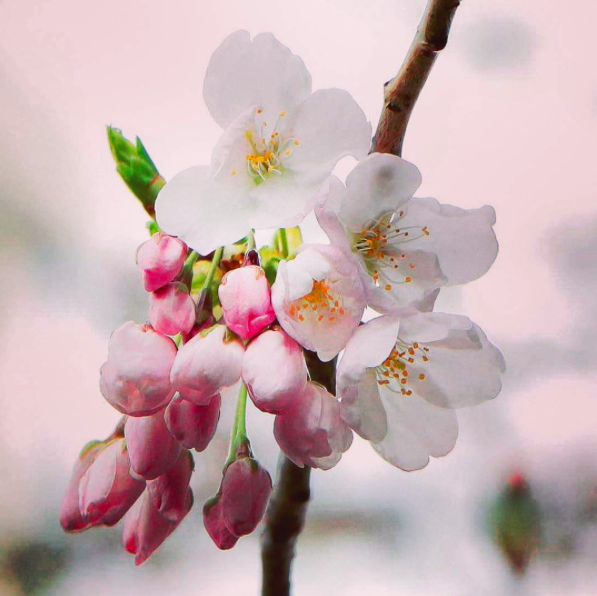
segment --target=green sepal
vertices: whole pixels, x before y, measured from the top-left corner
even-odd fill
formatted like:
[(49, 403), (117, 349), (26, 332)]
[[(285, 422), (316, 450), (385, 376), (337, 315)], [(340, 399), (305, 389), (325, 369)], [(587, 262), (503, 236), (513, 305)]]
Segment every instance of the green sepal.
[(272, 285), (276, 279), (279, 263), (282, 259), (280, 253), (271, 247), (267, 246), (264, 246), (259, 249), (259, 253), (261, 262), (261, 266), (265, 272), (268, 282)]
[(137, 136), (135, 144), (125, 138), (119, 129), (108, 126), (107, 131), (108, 140), (113, 157), (116, 163), (116, 168), (122, 179), (139, 200), (151, 218), (155, 218), (155, 202), (158, 194), (165, 184), (165, 180), (159, 173), (142, 142)]

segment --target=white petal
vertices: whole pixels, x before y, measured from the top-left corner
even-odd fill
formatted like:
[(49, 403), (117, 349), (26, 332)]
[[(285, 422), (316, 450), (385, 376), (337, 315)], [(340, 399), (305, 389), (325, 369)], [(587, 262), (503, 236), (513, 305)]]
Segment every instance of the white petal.
[(256, 36), (252, 42), (248, 31), (237, 31), (227, 37), (212, 55), (207, 71), (204, 84), (204, 97), (210, 113), (219, 125), (225, 128), (242, 112), (253, 105), (258, 105), (267, 113), (275, 117), (283, 110), (291, 111), (311, 93), (311, 77), (302, 60), (283, 45), (270, 33), (264, 33)]
[(338, 378), (347, 384), (351, 381), (357, 381), (363, 378), (366, 369), (378, 367), (390, 354), (397, 340), (400, 323), (400, 318), (391, 316), (383, 316), (369, 321), (358, 327), (348, 342), (338, 366)]
[(346, 198), (346, 189), (343, 183), (335, 176), (331, 176), (328, 181), (327, 190), (324, 194), (319, 196), (319, 202), (316, 207), (315, 212), (318, 222), (321, 227), (327, 235), (331, 243), (341, 249), (348, 254), (352, 254), (351, 240), (339, 217), (341, 207)]
[(387, 416), (380, 398), (379, 389), (374, 370), (369, 370), (359, 382), (353, 382), (344, 383), (349, 379), (339, 378), (338, 383), (337, 394), (341, 399), (341, 416), (345, 423), (353, 429), (362, 437), (370, 441), (379, 442), (387, 435)]
[(246, 195), (233, 186), (218, 183), (208, 177), (209, 167), (197, 166), (184, 170), (171, 179), (159, 193), (156, 203), (156, 220), (164, 232), (180, 238), (199, 253), (205, 255), (224, 245), (233, 243), (246, 235), (250, 228), (247, 218), (247, 206)]
[[(481, 329), (466, 317), (439, 313), (424, 313), (404, 318), (399, 331), (401, 339), (410, 342), (418, 342), (429, 349), (427, 363), (415, 357), (415, 363), (408, 366), (410, 387), (429, 402), (442, 408), (457, 408), (476, 405), (497, 396), (502, 388), (500, 375), (505, 369), (505, 362), (499, 350), (489, 342)], [(419, 374), (425, 374), (424, 380), (419, 380)]]
[(276, 227), (293, 227), (300, 224), (311, 208), (319, 186), (319, 182), (312, 183), (303, 179), (292, 171), (285, 171), (281, 176), (272, 175), (264, 182), (253, 189), (250, 199), (254, 205), (250, 219), (251, 226), (256, 229), (264, 229)]
[(415, 226), (419, 227), (427, 226), (429, 234), (409, 243), (409, 250), (423, 250), (437, 254), (442, 273), (447, 279), (447, 284), (460, 284), (474, 280), (486, 273), (496, 258), (498, 250), (498, 244), (492, 227), (495, 223), (495, 210), (487, 205), (478, 209), (465, 210), (449, 205), (442, 205), (434, 199), (414, 199), (407, 204), (406, 213), (400, 223), (400, 227)]
[(344, 156), (351, 155), (358, 159), (365, 157), (371, 143), (371, 127), (361, 109), (348, 92), (338, 89), (324, 89), (316, 92), (306, 99), (291, 116), (288, 126), (293, 132), (293, 137), (300, 143), (293, 155), (288, 161), (288, 167), (297, 173), (321, 176), (321, 180), (330, 173), (338, 161)]
[(425, 467), (429, 461), (429, 456), (440, 457), (450, 452), (454, 446), (458, 435), (458, 424), (455, 412), (433, 406), (413, 393), (411, 396), (404, 396), (385, 389), (380, 393), (388, 418), (388, 431), (386, 437), (380, 443), (372, 443), (373, 448), (390, 463), (406, 471), (411, 471)]
[(421, 174), (415, 166), (399, 157), (388, 154), (378, 154), (374, 153), (358, 164), (349, 175), (346, 182), (347, 193), (339, 214), (341, 220), (349, 229), (355, 231), (361, 229), (367, 223), (390, 211), (396, 210), (410, 199), (421, 184)]

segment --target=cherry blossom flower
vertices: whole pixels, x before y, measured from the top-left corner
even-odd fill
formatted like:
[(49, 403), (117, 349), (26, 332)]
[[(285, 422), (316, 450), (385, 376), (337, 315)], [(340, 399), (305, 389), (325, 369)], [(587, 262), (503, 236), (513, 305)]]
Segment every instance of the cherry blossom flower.
[(427, 465), (430, 456), (439, 457), (447, 454), (454, 446), (458, 433), (458, 424), (454, 408), (476, 405), (497, 396), (501, 389), (500, 373), (505, 371), (505, 363), (499, 350), (489, 342), (481, 329), (466, 317), (439, 313), (418, 313), (406, 317), (390, 316), (379, 317), (359, 327), (348, 343), (338, 366), (337, 394), (341, 401), (341, 415), (348, 425), (364, 438), (370, 440), (375, 450), (390, 463), (405, 470), (419, 469)]
[(280, 262), (277, 279), (272, 288), (272, 301), (278, 321), (283, 329), (304, 348), (316, 352), (322, 361), (329, 361), (341, 351), (361, 320), (366, 304), (365, 296), (357, 266), (338, 247), (319, 245), (302, 245), (295, 259)]
[(138, 248), (136, 257), (138, 267), (142, 270), (145, 290), (152, 293), (175, 279), (181, 270), (187, 253), (187, 248), (182, 241), (160, 232), (155, 234)]
[(302, 394), (307, 383), (308, 374), (304, 356), (301, 347), (289, 336), (282, 330), (276, 327), (261, 334), (248, 344), (242, 363), (242, 378), (247, 387), (250, 396), (257, 408), (263, 411), (276, 414), (281, 413), (292, 405)]
[(231, 271), (225, 274), (218, 289), (219, 296), (222, 307), (224, 320), (228, 328), (245, 340), (250, 339), (274, 321), (275, 314), (271, 305), (270, 287), (264, 271), (261, 267), (249, 265)]
[(236, 338), (226, 338), (227, 333), (225, 325), (217, 325), (194, 337), (180, 349), (172, 367), (171, 376), (172, 385), (179, 392), (181, 397), (201, 406), (209, 404), (213, 396), (223, 388), (234, 384), (240, 379), (242, 360), (244, 349), (242, 342)]
[(434, 199), (412, 199), (421, 182), (421, 177), (415, 166), (400, 158), (389, 154), (372, 154), (356, 166), (346, 179), (346, 187), (336, 178), (331, 179), (327, 196), (316, 209), (318, 220), (333, 245), (338, 246), (358, 262), (369, 305), (381, 312), (390, 313), (408, 305), (426, 299), (440, 286), (466, 283), (484, 275), (496, 258), (498, 246), (492, 227), (495, 222), (495, 211), (489, 206), (468, 210), (448, 205), (442, 205)]
[(287, 457), (300, 467), (307, 465), (314, 468), (330, 469), (340, 461), (342, 454), (350, 447), (353, 437), (352, 432), (341, 419), (339, 401), (321, 386), (313, 382), (309, 382), (301, 398), (294, 406), (276, 417), (274, 427), (274, 435), (280, 447)]
[(156, 204), (157, 219), (162, 229), (179, 237), (201, 254), (207, 254), (220, 246), (233, 243), (252, 229), (296, 226), (312, 208), (316, 191), (331, 173), (338, 160), (345, 156), (365, 157), (370, 144), (371, 128), (362, 111), (347, 92), (339, 89), (325, 89), (311, 93), (311, 77), (303, 62), (269, 33), (257, 35), (252, 41), (247, 31), (239, 31), (226, 38), (211, 58), (204, 84), (204, 97), (209, 111), (224, 131), (212, 155), (211, 165), (193, 167), (183, 171), (166, 184), (158, 196)]
[(171, 339), (155, 331), (148, 325), (139, 325), (130, 321), (125, 323), (115, 330), (110, 338), (108, 349), (108, 360), (100, 368), (100, 390), (108, 402), (121, 412), (133, 416), (147, 416), (159, 411), (170, 401), (174, 394), (170, 381), (170, 372), (178, 350)]

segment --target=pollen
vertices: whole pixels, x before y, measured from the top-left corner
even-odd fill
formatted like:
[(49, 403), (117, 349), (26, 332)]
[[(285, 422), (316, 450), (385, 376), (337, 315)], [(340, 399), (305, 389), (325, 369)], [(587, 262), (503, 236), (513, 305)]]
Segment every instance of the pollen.
[(231, 173), (232, 176), (234, 176), (238, 173), (237, 172), (236, 170), (232, 170)]
[(320, 281), (314, 281), (312, 291), (303, 297), (291, 303), (288, 311), (290, 316), (295, 320), (301, 322), (306, 321), (311, 323), (316, 322), (320, 323), (326, 321), (333, 324), (346, 316), (347, 312), (342, 304), (342, 299), (331, 286), (329, 282), (325, 280)]
[(411, 373), (417, 378), (422, 381), (426, 379), (426, 374), (420, 370), (429, 359), (427, 355), (429, 352), (429, 348), (420, 346), (418, 342), (411, 343), (405, 342), (399, 338), (389, 356), (375, 369), (376, 373), (377, 383), (400, 395), (407, 396), (412, 395), (412, 390), (408, 387), (411, 377)]
[(286, 110), (282, 110), (279, 114), (279, 116), (283, 118), (284, 117), (287, 115), (287, 111)]

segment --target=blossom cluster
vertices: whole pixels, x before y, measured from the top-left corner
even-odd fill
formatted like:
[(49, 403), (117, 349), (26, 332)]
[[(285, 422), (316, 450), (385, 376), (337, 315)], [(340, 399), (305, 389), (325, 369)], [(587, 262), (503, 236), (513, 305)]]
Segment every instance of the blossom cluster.
[[(87, 445), (78, 459), (62, 508), (62, 525), (68, 532), (117, 523), (126, 513), (123, 543), (139, 564), (148, 558), (186, 516), (194, 503), (190, 483), (194, 465), (190, 450), (204, 451), (216, 432), (223, 389), (241, 384), (228, 456), (218, 494), (203, 506), (204, 527), (218, 548), (227, 549), (256, 528), (264, 515), (273, 483), (251, 450), (244, 419), (247, 396), (259, 411), (275, 416), (274, 434), (281, 451), (298, 466), (328, 469), (337, 464), (353, 442), (353, 431), (368, 441), (380, 456), (402, 470), (416, 470), (453, 449), (458, 433), (456, 410), (494, 398), (500, 392), (503, 357), (475, 323), (463, 316), (432, 311), (441, 287), (467, 283), (482, 276), (496, 259), (498, 247), (493, 230), (496, 215), (490, 206), (467, 210), (414, 196), (422, 180), (416, 166), (394, 155), (368, 154), (372, 128), (351, 95), (336, 88), (311, 92), (311, 78), (302, 61), (268, 33), (251, 38), (243, 31), (230, 35), (211, 57), (203, 91), (209, 111), (224, 131), (213, 152), (211, 165), (188, 168), (169, 181), (159, 193), (155, 207), (160, 230), (140, 247), (136, 256), (150, 304), (148, 324), (125, 323), (111, 335), (107, 361), (101, 368), (100, 389), (107, 401), (125, 416), (124, 424), (108, 440)], [(296, 226), (313, 210), (330, 243), (289, 245), (287, 228)], [(327, 388), (311, 380), (304, 354), (313, 352), (322, 363), (337, 360), (336, 386)], [(343, 183), (331, 174), (337, 162), (348, 154), (359, 161)], [(254, 230), (277, 228), (274, 245), (255, 250)], [(223, 250), (235, 257), (224, 267)]]

